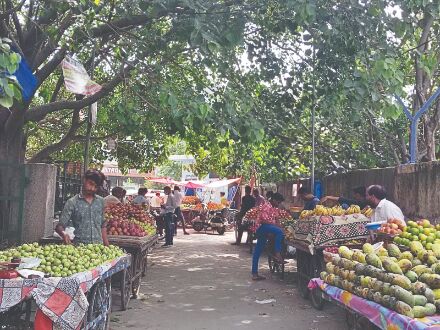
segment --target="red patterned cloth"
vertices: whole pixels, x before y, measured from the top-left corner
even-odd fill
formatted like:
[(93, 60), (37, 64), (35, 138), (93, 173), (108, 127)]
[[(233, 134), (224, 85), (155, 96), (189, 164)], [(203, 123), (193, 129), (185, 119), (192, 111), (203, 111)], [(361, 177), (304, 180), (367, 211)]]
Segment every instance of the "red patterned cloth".
[(273, 205), (269, 202), (265, 202), (257, 208), (258, 210), (258, 214), (257, 219), (253, 225), (250, 229), (251, 232), (256, 232), (261, 224), (278, 224), (280, 217), (280, 213), (282, 210), (278, 208), (271, 206)]
[(76, 274), (66, 278), (54, 277), (50, 278), (26, 280), (21, 278), (10, 280), (0, 280), (0, 312), (6, 311), (19, 303), (31, 294), (35, 300), (37, 305), (46, 318), (39, 314), (38, 324), (42, 324), (42, 327), (35, 326), (36, 330), (49, 329), (45, 326), (48, 321), (47, 316), (53, 324), (53, 330), (64, 329), (74, 330), (79, 328), (87, 310), (88, 306), (88, 302), (85, 293), (90, 290), (94, 283), (99, 279), (107, 272), (113, 268), (122, 267), (130, 262), (130, 257), (126, 255), (99, 266), (92, 270)]

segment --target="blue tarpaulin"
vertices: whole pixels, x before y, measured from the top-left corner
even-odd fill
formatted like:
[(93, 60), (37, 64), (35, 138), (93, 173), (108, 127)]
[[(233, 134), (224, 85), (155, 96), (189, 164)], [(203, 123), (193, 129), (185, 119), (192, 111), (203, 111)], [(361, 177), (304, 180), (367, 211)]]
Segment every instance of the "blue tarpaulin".
[(21, 60), (18, 68), (13, 75), (15, 76), (22, 89), (22, 97), (24, 101), (29, 101), (33, 95), (37, 87), (38, 81), (32, 72), (24, 57), (22, 55)]

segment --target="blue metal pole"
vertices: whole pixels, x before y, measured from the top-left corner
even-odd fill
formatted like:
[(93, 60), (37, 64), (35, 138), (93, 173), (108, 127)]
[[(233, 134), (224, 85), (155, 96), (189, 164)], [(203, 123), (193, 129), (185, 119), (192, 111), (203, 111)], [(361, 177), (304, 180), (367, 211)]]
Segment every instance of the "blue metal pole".
[(410, 126), (410, 135), (411, 133), (410, 140), (410, 163), (413, 164), (417, 162), (417, 132), (418, 120), (413, 118), (411, 121)]
[(431, 105), (440, 95), (440, 86), (433, 95), (428, 99), (414, 116), (411, 114), (409, 110), (403, 102), (399, 96), (395, 95), (395, 97), (402, 107), (405, 114), (410, 121), (410, 135), (411, 133), (410, 142), (410, 163), (417, 163), (417, 133), (418, 119), (428, 110)]

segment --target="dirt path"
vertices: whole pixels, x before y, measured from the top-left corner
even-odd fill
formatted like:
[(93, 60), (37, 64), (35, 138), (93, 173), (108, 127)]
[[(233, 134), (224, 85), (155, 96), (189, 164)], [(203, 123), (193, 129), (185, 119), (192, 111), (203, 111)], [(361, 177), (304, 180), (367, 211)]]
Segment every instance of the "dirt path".
[[(267, 281), (255, 282), (250, 281), (250, 269), (251, 257), (247, 247), (236, 247), (229, 244), (233, 239), (233, 233), (228, 233), (224, 236), (199, 234), (195, 233), (189, 236), (182, 236), (180, 229), (173, 248), (156, 248), (150, 258), (150, 267), (141, 289), (141, 296), (136, 300), (131, 300), (129, 309), (125, 312), (113, 311), (111, 329), (175, 329), (184, 330), (245, 328), (252, 329), (314, 329), (337, 330), (346, 329), (344, 313), (338, 307), (327, 304), (322, 311), (317, 311), (305, 300), (300, 297), (292, 276), (283, 281), (275, 276), (272, 279), (267, 268), (267, 259), (263, 256), (260, 261), (261, 274), (268, 276)], [(272, 300), (273, 302), (261, 304), (256, 301)], [(294, 263), (287, 266), (292, 270)]]

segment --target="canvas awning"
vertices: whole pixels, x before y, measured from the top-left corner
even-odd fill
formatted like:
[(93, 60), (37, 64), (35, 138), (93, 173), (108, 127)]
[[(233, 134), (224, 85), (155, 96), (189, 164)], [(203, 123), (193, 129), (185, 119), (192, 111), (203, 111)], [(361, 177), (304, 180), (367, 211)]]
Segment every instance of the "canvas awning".
[(167, 185), (180, 185), (180, 182), (174, 180), (170, 178), (146, 178), (146, 180), (157, 183)]
[(231, 184), (235, 184), (235, 183), (239, 184), (241, 180), (241, 178), (234, 178), (236, 179), (231, 179), (215, 181), (210, 183), (205, 186), (208, 188), (217, 188), (221, 187), (228, 186)]
[(185, 181), (178, 184), (186, 188), (190, 189), (194, 189), (205, 188), (206, 186), (206, 184), (204, 182), (200, 181)]

